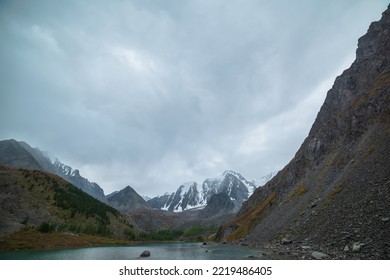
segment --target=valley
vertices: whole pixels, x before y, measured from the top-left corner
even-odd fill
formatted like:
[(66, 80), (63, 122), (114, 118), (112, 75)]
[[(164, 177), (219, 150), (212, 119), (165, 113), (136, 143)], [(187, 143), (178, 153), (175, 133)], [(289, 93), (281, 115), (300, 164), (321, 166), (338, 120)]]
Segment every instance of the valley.
[[(203, 182), (189, 182), (181, 184), (175, 192), (169, 192), (146, 200), (130, 185), (107, 196), (99, 185), (82, 176), (79, 171), (63, 163), (58, 159), (51, 159), (38, 148), (32, 148), (28, 143), (13, 139), (0, 141), (0, 251), (59, 248), (131, 245), (143, 247), (159, 241), (157, 247), (164, 246), (163, 242), (184, 243), (183, 247), (196, 242), (193, 249), (200, 254), (210, 242), (220, 250), (223, 245), (264, 252), (274, 258), (311, 259), (390, 259), (390, 15), (390, 6), (380, 20), (371, 24), (366, 34), (358, 40), (355, 62), (337, 78), (329, 91), (308, 135), (289, 163), (282, 170), (264, 176), (261, 186), (232, 170), (224, 171), (219, 177), (205, 178)], [(246, 250), (240, 258), (249, 257)], [(175, 245), (164, 245), (168, 247), (168, 253)], [(221, 258), (233, 258), (228, 253)], [(191, 253), (189, 258), (197, 258)]]
[(196, 183), (186, 189), (183, 185), (170, 195), (171, 211), (163, 209), (168, 203), (158, 207), (155, 202), (159, 197), (146, 201), (129, 186), (117, 192), (106, 196), (96, 183), (91, 183), (80, 175), (78, 171), (62, 163), (57, 159), (53, 162), (38, 149), (31, 148), (27, 143), (14, 140), (0, 141), (1, 163), (18, 168), (2, 166), (0, 174), (1, 229), (0, 250), (67, 247), (115, 244), (130, 244), (136, 242), (171, 241), (177, 240), (202, 242), (211, 239), (222, 222), (233, 217), (242, 203), (253, 192), (254, 186), (249, 191), (246, 187), (249, 183), (240, 175), (229, 170), (219, 178), (205, 180), (202, 189), (198, 191)]

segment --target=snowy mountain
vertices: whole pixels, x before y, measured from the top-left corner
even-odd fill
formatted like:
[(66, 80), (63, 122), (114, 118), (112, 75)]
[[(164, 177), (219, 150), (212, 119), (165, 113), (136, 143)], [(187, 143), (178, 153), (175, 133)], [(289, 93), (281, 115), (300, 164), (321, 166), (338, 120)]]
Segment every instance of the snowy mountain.
[(77, 187), (94, 197), (101, 201), (105, 202), (105, 197), (103, 189), (96, 183), (92, 182), (85, 178), (81, 176), (79, 170), (73, 168), (61, 162), (56, 158), (53, 164), (54, 173), (58, 175)]
[(171, 194), (166, 193), (164, 195), (153, 198), (148, 201), (149, 206), (156, 209), (166, 210), (176, 212), (193, 209), (204, 209), (213, 195), (223, 193), (228, 195), (231, 201), (232, 201), (239, 206), (253, 193), (256, 188), (254, 184), (245, 179), (243, 176), (236, 172), (232, 171), (225, 171), (220, 177), (214, 178), (209, 178), (204, 181), (202, 186), (195, 182), (191, 182), (183, 184), (177, 189), (177, 191)]
[(141, 197), (146, 201), (150, 200), (152, 198), (146, 195), (142, 195)]

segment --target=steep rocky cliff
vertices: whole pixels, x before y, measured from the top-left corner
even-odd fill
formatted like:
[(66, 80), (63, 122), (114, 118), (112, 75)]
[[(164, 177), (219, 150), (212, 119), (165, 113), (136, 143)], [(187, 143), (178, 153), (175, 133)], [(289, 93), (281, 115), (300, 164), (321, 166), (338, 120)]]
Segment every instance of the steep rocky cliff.
[(262, 188), (258, 189), (243, 206), (235, 219), (221, 229), (218, 234), (220, 239), (237, 240), (243, 238), (253, 244), (279, 243), (286, 236), (293, 246), (320, 250), (334, 258), (390, 258), (390, 93), (390, 13), (389, 8), (384, 12), (380, 21), (371, 24), (366, 35), (359, 39), (356, 59), (350, 67), (337, 77), (308, 135), (290, 163)]

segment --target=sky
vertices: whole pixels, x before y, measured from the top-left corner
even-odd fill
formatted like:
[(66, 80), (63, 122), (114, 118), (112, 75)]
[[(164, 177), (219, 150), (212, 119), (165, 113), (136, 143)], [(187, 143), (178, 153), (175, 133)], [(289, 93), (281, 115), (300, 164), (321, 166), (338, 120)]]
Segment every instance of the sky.
[(233, 170), (252, 180), (282, 169), (292, 158), (307, 135), (324, 100), (336, 77), (354, 61), (358, 38), (365, 34), (371, 22), (379, 20), (389, 1), (382, 0), (277, 1), (265, 0), (140, 0), (56, 1), (0, 0), (0, 139), (17, 139), (48, 152), (63, 162), (79, 170), (81, 175), (99, 184), (107, 194), (129, 185), (142, 195), (154, 196), (174, 191), (184, 182), (195, 181), (202, 183), (205, 178), (220, 176), (225, 170)]

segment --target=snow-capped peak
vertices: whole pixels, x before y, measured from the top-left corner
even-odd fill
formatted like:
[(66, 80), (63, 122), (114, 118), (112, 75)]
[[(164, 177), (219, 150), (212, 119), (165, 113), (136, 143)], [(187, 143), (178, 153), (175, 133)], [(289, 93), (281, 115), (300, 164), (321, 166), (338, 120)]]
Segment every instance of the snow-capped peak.
[(256, 185), (249, 181), (244, 178), (241, 174), (231, 170), (228, 170), (224, 172), (223, 175), (225, 177), (228, 175), (234, 176), (236, 178), (246, 186), (248, 190), (248, 198), (251, 194), (252, 195), (256, 188)]
[[(201, 186), (195, 182), (189, 182), (181, 184), (177, 191), (169, 196), (165, 196), (163, 200), (161, 196), (156, 197), (154, 201), (157, 204), (153, 204), (155, 208), (179, 212), (195, 208), (200, 209), (204, 208), (211, 197), (216, 194), (221, 193), (225, 193), (229, 195), (231, 199), (240, 204), (249, 198), (256, 188), (254, 184), (248, 181), (240, 174), (231, 170), (223, 172), (222, 176), (215, 178), (209, 178), (205, 180)], [(158, 202), (159, 198), (161, 202)]]
[(185, 182), (187, 183), (183, 183), (179, 188), (181, 194), (184, 194), (188, 192), (189, 190), (190, 192), (191, 187), (196, 187), (197, 183), (195, 182)]

